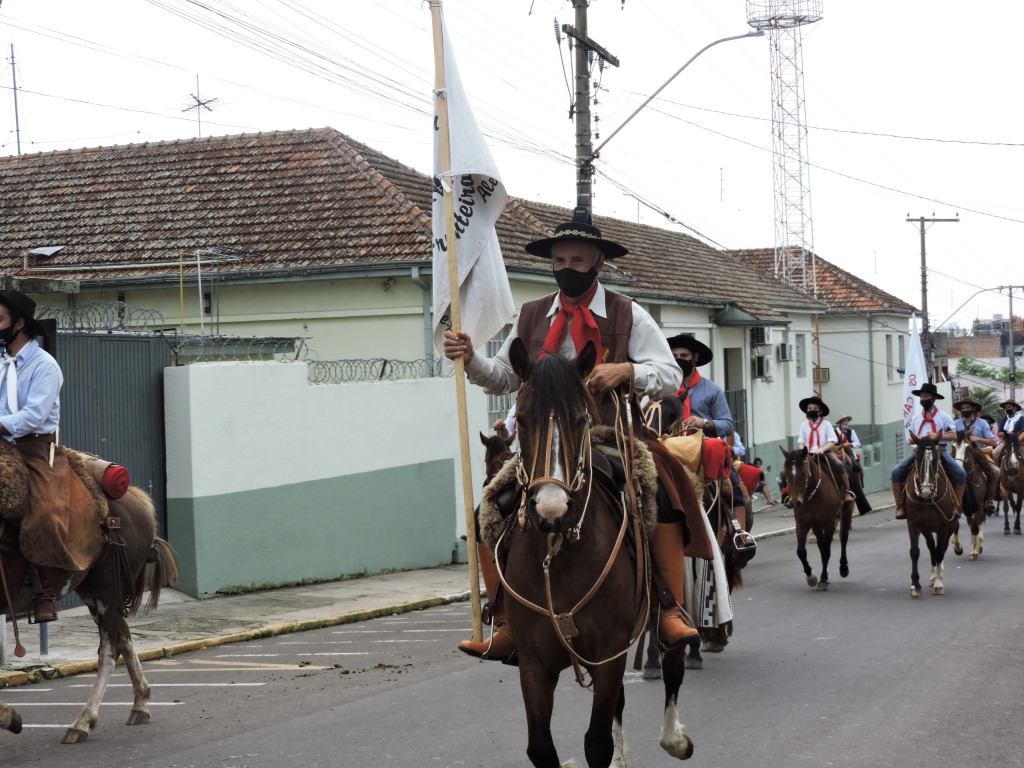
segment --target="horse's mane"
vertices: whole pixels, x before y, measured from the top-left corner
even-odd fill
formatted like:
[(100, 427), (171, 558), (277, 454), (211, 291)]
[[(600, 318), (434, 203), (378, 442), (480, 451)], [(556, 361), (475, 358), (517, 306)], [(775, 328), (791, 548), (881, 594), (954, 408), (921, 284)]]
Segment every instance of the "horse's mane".
[(574, 365), (568, 360), (559, 355), (547, 355), (536, 363), (530, 376), (529, 383), (531, 406), (535, 414), (544, 414), (553, 413), (556, 419), (564, 424), (570, 424), (573, 414), (582, 404), (592, 415), (596, 415), (596, 408), (592, 399), (583, 384)]

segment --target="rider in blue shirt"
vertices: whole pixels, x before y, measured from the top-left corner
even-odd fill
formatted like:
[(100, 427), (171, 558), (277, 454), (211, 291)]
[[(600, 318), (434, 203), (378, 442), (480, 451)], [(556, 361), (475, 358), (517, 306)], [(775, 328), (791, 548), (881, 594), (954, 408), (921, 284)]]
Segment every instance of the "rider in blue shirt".
[(984, 477), (986, 484), (986, 499), (983, 506), (987, 512), (995, 511), (999, 480), (999, 469), (987, 458), (997, 441), (989, 424), (980, 417), (982, 406), (974, 400), (965, 399), (953, 404), (953, 409), (960, 415), (953, 423), (954, 432), (963, 431), (968, 438), (970, 443), (979, 447), (985, 455), (985, 460), (977, 464)]

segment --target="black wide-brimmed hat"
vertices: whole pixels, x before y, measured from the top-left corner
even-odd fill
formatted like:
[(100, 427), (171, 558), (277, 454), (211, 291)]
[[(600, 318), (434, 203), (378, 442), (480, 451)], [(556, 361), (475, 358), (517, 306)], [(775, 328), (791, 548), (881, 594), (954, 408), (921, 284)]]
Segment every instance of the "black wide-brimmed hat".
[(35, 319), (36, 303), (33, 299), (18, 290), (11, 289), (0, 293), (0, 303), (7, 307), (25, 320), (25, 330), (31, 336), (45, 336), (45, 331)]
[(937, 400), (944, 399), (944, 396), (938, 393), (936, 385), (932, 382), (926, 382), (920, 389), (911, 391), (912, 395), (920, 397), (925, 394), (930, 394)]
[(526, 245), (525, 249), (529, 254), (545, 258), (550, 258), (552, 248), (556, 243), (574, 240), (593, 244), (600, 250), (607, 259), (614, 259), (625, 255), (629, 252), (625, 247), (613, 241), (604, 239), (599, 228), (593, 225), (580, 222), (567, 222), (556, 226), (553, 236), (534, 241)]
[(827, 405), (816, 395), (802, 399), (799, 403), (799, 407), (802, 412), (806, 413), (808, 406), (812, 404), (817, 404), (821, 411), (821, 417), (823, 418), (828, 416), (830, 411)]
[(982, 409), (982, 405), (979, 403), (968, 398), (955, 402), (952, 406), (954, 410), (959, 411), (963, 405), (970, 405), (976, 411), (980, 413)]
[(1016, 410), (1021, 410), (1021, 406), (1013, 399), (1009, 399), (999, 404), (999, 407), (1004, 408), (1009, 404), (1015, 406)]
[(707, 346), (698, 340), (691, 334), (680, 334), (666, 338), (670, 349), (682, 348), (690, 351), (698, 356), (697, 367), (705, 365), (711, 361), (713, 357), (712, 350)]

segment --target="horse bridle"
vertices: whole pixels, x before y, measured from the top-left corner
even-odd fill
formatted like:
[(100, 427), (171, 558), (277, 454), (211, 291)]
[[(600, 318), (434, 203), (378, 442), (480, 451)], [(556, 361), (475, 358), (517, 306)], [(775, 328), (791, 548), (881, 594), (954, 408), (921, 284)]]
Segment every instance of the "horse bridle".
[[(932, 504), (944, 518), (951, 521), (957, 514), (954, 506), (953, 517), (948, 517), (939, 505), (949, 492), (952, 486), (952, 482), (942, 465), (941, 452), (943, 448), (939, 445), (924, 446), (920, 450), (934, 452), (934, 455), (921, 463), (924, 469), (925, 479), (922, 483), (921, 471), (917, 471), (918, 461), (915, 455), (915, 466), (914, 489), (918, 501), (923, 501), (921, 490), (923, 484), (933, 485), (938, 489), (938, 479), (941, 474), (946, 476), (946, 487), (942, 495), (928, 499), (928, 503)], [(936, 467), (936, 479), (933, 483), (930, 478), (933, 463)]]
[(804, 496), (803, 503), (809, 502), (817, 492), (821, 486), (823, 479), (823, 473), (819, 466), (817, 481), (813, 488), (808, 492), (810, 486), (812, 473), (810, 469), (812, 456), (809, 452), (804, 459), (805, 474), (804, 489)]
[(550, 411), (544, 442), (545, 445), (543, 475), (538, 477), (534, 475), (537, 469), (539, 453), (535, 454), (531, 472), (527, 472), (522, 456), (522, 447), (519, 452), (520, 458), (516, 470), (516, 479), (525, 489), (520, 510), (520, 523), (522, 527), (525, 506), (534, 490), (541, 485), (553, 484), (561, 488), (572, 497), (587, 484), (587, 493), (582, 510), (576, 523), (570, 530), (571, 539), (579, 540), (583, 524), (589, 505), (593, 483), (587, 483), (588, 478), (593, 475), (591, 434), (592, 418), (588, 412), (576, 459), (575, 468), (567, 483), (553, 476), (552, 467), (552, 449), (555, 421), (554, 411)]

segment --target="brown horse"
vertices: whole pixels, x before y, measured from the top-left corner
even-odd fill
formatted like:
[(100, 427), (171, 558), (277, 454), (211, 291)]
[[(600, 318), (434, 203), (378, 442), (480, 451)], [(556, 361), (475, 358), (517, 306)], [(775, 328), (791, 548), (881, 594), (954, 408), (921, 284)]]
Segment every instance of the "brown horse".
[(1017, 433), (1007, 432), (1003, 436), (1004, 445), (999, 459), (1000, 477), (1000, 483), (1003, 490), (1004, 535), (1010, 535), (1009, 509), (1012, 505), (1015, 516), (1013, 534), (1021, 535), (1021, 510), (1024, 505), (1024, 458)]
[[(63, 742), (69, 744), (84, 741), (98, 721), (99, 707), (118, 658), (123, 657), (132, 686), (134, 699), (127, 725), (144, 724), (150, 721), (148, 706), (151, 693), (133, 644), (126, 618), (137, 613), (146, 590), (150, 592), (146, 611), (157, 608), (162, 587), (178, 580), (179, 573), (172, 550), (167, 542), (156, 535), (157, 522), (152, 500), (139, 488), (131, 487), (123, 498), (109, 501), (109, 514), (102, 549), (86, 570), (75, 572), (59, 598), (75, 590), (87, 607), (98, 628), (100, 638), (96, 679), (86, 705), (66, 732)], [(28, 565), (18, 551), (16, 543), (6, 535), (0, 543), (3, 553), (3, 568), (12, 606), (4, 599), (0, 602), (5, 612), (13, 615), (27, 610), (31, 603), (32, 591), (23, 585)], [(0, 706), (0, 726), (16, 732), (20, 730), (20, 717), (8, 708)], [(4, 441), (0, 441), (0, 465), (21, 462), (20, 456)], [(4, 488), (4, 501), (28, 506), (28, 499), (11, 499), (16, 487), (9, 485)], [(7, 521), (5, 529), (15, 534), (15, 527)], [(24, 654), (19, 642), (16, 654)]]
[(958, 531), (959, 521), (952, 483), (942, 464), (941, 447), (926, 436), (919, 437), (911, 432), (910, 437), (915, 447), (914, 461), (908, 472), (906, 483), (906, 510), (908, 531), (911, 543), (910, 553), (912, 564), (912, 598), (920, 598), (922, 593), (918, 570), (919, 546), (919, 536), (924, 536), (929, 551), (932, 566), (930, 584), (933, 595), (944, 595), (944, 556), (951, 538)]
[(485, 485), (497, 474), (509, 459), (514, 455), (509, 447), (515, 438), (512, 436), (504, 437), (498, 434), (486, 435), (480, 432), (480, 441), (485, 447), (485, 455), (484, 459), (485, 467)]
[[(964, 469), (967, 474), (967, 483), (978, 503), (978, 508), (971, 514), (966, 516), (971, 530), (971, 547), (968, 560), (976, 560), (983, 551), (984, 527), (987, 515), (985, 509), (987, 502), (995, 500), (989, 497), (989, 485), (982, 470), (983, 464), (990, 464), (992, 473), (999, 471), (988, 459), (970, 440), (964, 431), (960, 430), (956, 434), (956, 439), (952, 446), (951, 455)], [(956, 531), (950, 539), (956, 556), (962, 555), (963, 548)]]
[[(839, 479), (834, 477), (826, 457), (809, 454), (806, 447), (788, 452), (779, 447), (785, 458), (783, 474), (786, 479), (796, 527), (797, 554), (803, 568), (808, 586), (825, 592), (829, 587), (828, 565), (831, 555), (832, 542), (838, 525), (840, 533), (840, 577), (847, 578), (849, 571), (847, 544), (852, 522), (853, 501), (846, 501)], [(811, 530), (815, 535), (822, 563), (820, 578), (814, 576), (807, 558), (806, 539)]]
[[(502, 578), (508, 594), (508, 614), (518, 653), (521, 688), (528, 720), (528, 757), (537, 768), (556, 768), (561, 765), (551, 734), (554, 693), (560, 672), (572, 665), (579, 683), (593, 690), (592, 711), (584, 742), (587, 765), (596, 768), (625, 764), (622, 718), (625, 702), (623, 682), (628, 650), (643, 636), (651, 606), (646, 537), (635, 515), (598, 479), (594, 468), (595, 454), (589, 433), (597, 411), (583, 381), (597, 361), (594, 346), (588, 342), (574, 364), (554, 354), (533, 363), (521, 341), (515, 340), (509, 351), (513, 369), (523, 382), (516, 405), (524, 494), (517, 521), (509, 526)], [(677, 716), (677, 700), (684, 673), (681, 647), (667, 652), (664, 663), (665, 709), (660, 744), (671, 755), (685, 760), (694, 748)]]

